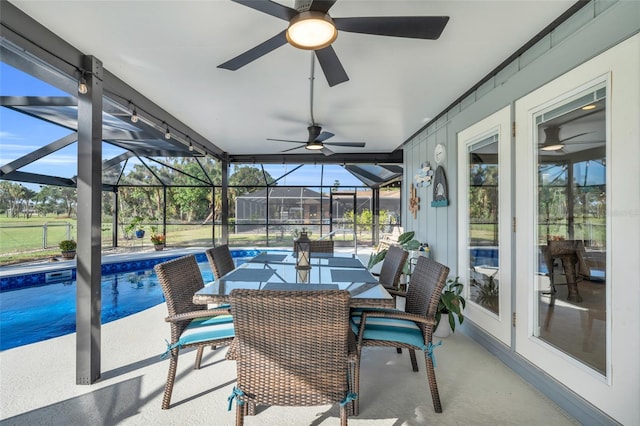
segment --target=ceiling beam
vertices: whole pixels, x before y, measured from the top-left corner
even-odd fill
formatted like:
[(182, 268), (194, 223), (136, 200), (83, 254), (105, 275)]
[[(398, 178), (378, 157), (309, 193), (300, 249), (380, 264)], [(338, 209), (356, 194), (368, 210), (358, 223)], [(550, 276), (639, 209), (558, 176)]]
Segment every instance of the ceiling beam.
[(76, 131), (68, 135), (27, 154), (5, 165), (0, 168), (0, 176), (4, 176), (9, 174), (26, 165), (27, 165), (44, 157), (77, 141), (78, 137)]

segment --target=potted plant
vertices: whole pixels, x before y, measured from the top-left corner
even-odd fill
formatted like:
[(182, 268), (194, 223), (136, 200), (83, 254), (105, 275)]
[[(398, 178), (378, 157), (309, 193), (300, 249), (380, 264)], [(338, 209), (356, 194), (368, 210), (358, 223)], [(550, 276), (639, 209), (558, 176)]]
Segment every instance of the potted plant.
[(139, 216), (135, 216), (131, 221), (127, 227), (126, 226), (125, 231), (128, 235), (132, 232), (134, 232), (136, 237), (139, 238), (143, 238), (145, 233), (143, 225), (142, 226), (143, 217)]
[(67, 259), (71, 259), (75, 258), (77, 245), (76, 241), (72, 240), (63, 240), (59, 242), (59, 247), (61, 250), (63, 258)]
[(151, 241), (154, 246), (156, 251), (161, 251), (164, 249), (166, 241), (166, 237), (165, 235), (161, 233), (157, 233), (157, 229), (155, 226), (151, 226), (152, 232), (150, 237)]
[[(408, 250), (418, 250), (422, 244), (418, 240), (414, 239), (415, 231), (408, 231), (398, 236), (397, 242), (403, 249)], [(384, 260), (389, 249), (385, 248), (380, 250), (376, 254), (372, 253), (369, 259), (368, 266), (369, 271), (373, 266)]]
[[(453, 279), (449, 279), (445, 285), (442, 292), (436, 313), (436, 329), (433, 335), (440, 337), (446, 337), (455, 331), (456, 321), (456, 317), (461, 325), (464, 320), (462, 312), (466, 304), (465, 298), (461, 295), (464, 286), (459, 280), (458, 275)], [(441, 324), (442, 315), (448, 316), (448, 321)]]

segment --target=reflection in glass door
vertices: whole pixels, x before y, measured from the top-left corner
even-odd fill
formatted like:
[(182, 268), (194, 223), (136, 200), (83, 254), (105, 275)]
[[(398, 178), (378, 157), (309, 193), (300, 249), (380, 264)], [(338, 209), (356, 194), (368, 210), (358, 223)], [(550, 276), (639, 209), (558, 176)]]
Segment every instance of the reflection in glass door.
[(465, 315), (472, 322), (507, 345), (511, 343), (511, 226), (512, 210), (510, 184), (511, 178), (510, 155), (511, 149), (510, 126), (510, 108), (506, 107), (459, 133), (458, 137), (459, 193), (459, 219), (460, 239), (459, 264), (466, 266), (460, 268), (460, 278), (465, 285), (467, 300)]
[(537, 251), (538, 270), (535, 299), (535, 321), (534, 336), (539, 338), (604, 375), (606, 374), (606, 309), (607, 303), (606, 280), (606, 201), (607, 189), (605, 125), (605, 88), (602, 84), (579, 93), (534, 115), (535, 129), (537, 136)]
[(499, 315), (499, 297), (500, 279), (498, 275), (499, 269), (499, 202), (498, 135), (493, 135), (468, 147), (469, 181), (468, 203), (469, 225), (468, 239), (469, 261), (469, 291), (470, 301), (474, 302), (495, 315)]

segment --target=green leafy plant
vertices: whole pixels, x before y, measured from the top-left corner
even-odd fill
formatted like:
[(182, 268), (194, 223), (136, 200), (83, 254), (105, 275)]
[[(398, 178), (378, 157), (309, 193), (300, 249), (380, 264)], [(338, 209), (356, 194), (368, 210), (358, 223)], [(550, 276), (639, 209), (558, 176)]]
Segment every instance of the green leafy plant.
[(138, 230), (142, 230), (145, 228), (142, 225), (144, 218), (140, 216), (135, 216), (127, 226), (124, 231), (128, 234), (134, 231)]
[(72, 251), (76, 250), (77, 246), (77, 242), (73, 240), (63, 240), (59, 242), (59, 247), (63, 252), (68, 251)]
[[(420, 246), (420, 242), (413, 238), (415, 234), (415, 231), (407, 231), (399, 236), (397, 240), (398, 245), (407, 250), (418, 250)], [(368, 269), (370, 269), (379, 262), (383, 261), (386, 256), (388, 249), (385, 248), (375, 253), (372, 253), (369, 259), (368, 264)]]
[(158, 233), (158, 229), (156, 225), (151, 225), (150, 228), (151, 228), (151, 232), (150, 239), (153, 245), (164, 245), (166, 242), (166, 235), (162, 234), (163, 233)]
[(479, 293), (476, 299), (477, 303), (485, 307), (495, 313), (498, 313), (499, 307), (499, 287), (496, 282), (494, 276), (496, 275), (497, 271), (491, 275), (484, 275), (484, 283), (478, 285), (478, 289)]
[(463, 314), (462, 312), (466, 305), (466, 302), (464, 298), (461, 294), (464, 286), (459, 280), (458, 275), (453, 279), (448, 279), (442, 292), (436, 313), (436, 327), (439, 325), (442, 315), (447, 315), (452, 331), (455, 331), (456, 319), (457, 318), (459, 323), (462, 324), (464, 320)]

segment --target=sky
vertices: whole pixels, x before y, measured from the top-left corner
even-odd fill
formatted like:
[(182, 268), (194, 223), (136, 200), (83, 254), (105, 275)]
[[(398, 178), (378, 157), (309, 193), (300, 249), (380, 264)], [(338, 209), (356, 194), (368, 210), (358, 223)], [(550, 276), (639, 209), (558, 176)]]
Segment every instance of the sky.
[[(70, 130), (0, 106), (0, 166), (8, 163), (69, 134)], [(0, 62), (0, 96), (69, 96), (67, 93), (4, 63)], [(21, 171), (70, 178), (77, 174), (77, 149), (75, 143), (19, 169)], [(278, 182), (279, 185), (318, 185), (321, 166), (309, 164), (290, 174), (284, 179)], [(341, 186), (359, 186), (363, 184), (341, 167), (325, 165), (324, 185), (331, 186), (335, 180), (340, 181)], [(296, 166), (289, 165), (265, 165), (266, 171), (274, 177), (283, 175)], [(107, 159), (120, 154), (123, 150), (105, 143), (103, 147), (103, 158)], [(23, 184), (33, 190), (38, 191), (40, 185)]]

